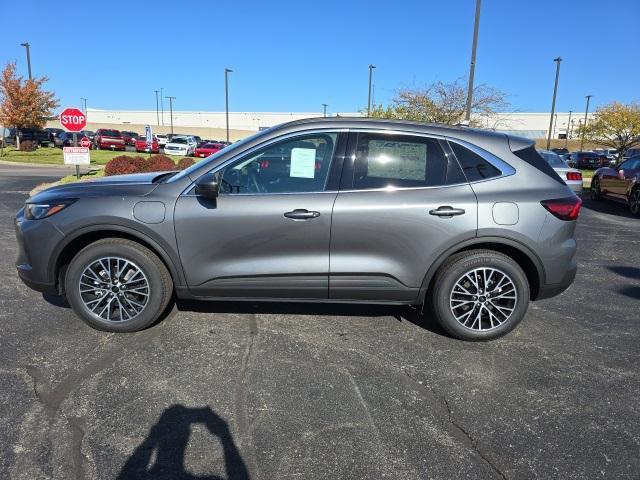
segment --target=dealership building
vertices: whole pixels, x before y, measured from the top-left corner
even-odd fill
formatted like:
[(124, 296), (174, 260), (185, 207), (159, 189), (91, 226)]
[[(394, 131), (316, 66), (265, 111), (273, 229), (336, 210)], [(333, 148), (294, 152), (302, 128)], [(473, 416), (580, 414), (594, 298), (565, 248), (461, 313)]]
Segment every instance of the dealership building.
[[(150, 125), (158, 132), (168, 132), (172, 122), (174, 131), (206, 135), (209, 131), (218, 133), (226, 128), (226, 119), (225, 112), (183, 111), (173, 111), (173, 123), (171, 120), (169, 111), (143, 110), (106, 110), (89, 108), (87, 112), (89, 127), (94, 129), (106, 126), (117, 126), (121, 129), (138, 131), (146, 125)], [(502, 113), (491, 116), (476, 117), (484, 127), (530, 138), (547, 138), (550, 118), (550, 113), (516, 113)], [(282, 123), (300, 119), (323, 116), (323, 112), (229, 112), (229, 127), (233, 132), (232, 137), (239, 138), (253, 132)], [(571, 115), (567, 112), (558, 112), (554, 117), (552, 138), (563, 138), (569, 133), (570, 137), (584, 120), (584, 115)], [(331, 116), (363, 116), (358, 112), (331, 113)]]

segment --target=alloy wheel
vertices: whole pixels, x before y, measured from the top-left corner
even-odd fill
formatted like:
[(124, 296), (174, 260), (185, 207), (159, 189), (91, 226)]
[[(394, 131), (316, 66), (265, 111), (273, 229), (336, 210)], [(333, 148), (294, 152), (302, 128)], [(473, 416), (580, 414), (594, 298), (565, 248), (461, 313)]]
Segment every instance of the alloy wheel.
[(601, 195), (599, 181), (596, 176), (592, 181), (591, 191), (591, 195), (592, 199), (596, 200), (600, 198), (600, 193)]
[(466, 328), (476, 331), (488, 331), (499, 327), (511, 317), (516, 308), (518, 297), (514, 281), (503, 271), (488, 267), (480, 267), (469, 271), (458, 279), (451, 290), (449, 302), (450, 310), (457, 322)]
[(144, 310), (148, 302), (150, 294), (149, 282), (144, 272), (134, 263), (129, 260), (119, 257), (103, 257), (94, 261), (85, 268), (78, 283), (80, 297), (85, 307), (92, 313), (104, 320), (111, 322), (122, 322), (134, 319)]
[(640, 215), (640, 188), (636, 188), (632, 193), (631, 195), (630, 202), (630, 210), (632, 214), (636, 215)]

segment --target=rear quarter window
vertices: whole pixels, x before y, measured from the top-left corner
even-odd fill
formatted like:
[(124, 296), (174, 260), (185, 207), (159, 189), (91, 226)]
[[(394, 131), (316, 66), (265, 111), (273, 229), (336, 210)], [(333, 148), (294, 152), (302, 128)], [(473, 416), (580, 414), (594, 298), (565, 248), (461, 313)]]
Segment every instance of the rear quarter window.
[(471, 182), (483, 180), (499, 176), (503, 173), (499, 169), (490, 163), (480, 155), (465, 147), (454, 142), (449, 142), (450, 145), (468, 181)]
[(515, 151), (513, 152), (517, 157), (541, 171), (558, 182), (564, 185), (565, 183), (550, 165), (547, 161), (545, 161), (535, 149), (533, 145), (524, 149)]

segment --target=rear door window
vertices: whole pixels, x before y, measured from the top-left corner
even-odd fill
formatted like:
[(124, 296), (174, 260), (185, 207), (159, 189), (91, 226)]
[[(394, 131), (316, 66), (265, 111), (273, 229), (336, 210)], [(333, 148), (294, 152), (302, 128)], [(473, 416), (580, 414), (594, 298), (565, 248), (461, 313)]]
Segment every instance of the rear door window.
[(447, 161), (438, 140), (432, 138), (404, 135), (400, 136), (375, 133), (358, 133), (356, 159), (354, 164), (353, 189), (407, 188), (424, 187), (443, 185), (446, 183), (447, 169)]

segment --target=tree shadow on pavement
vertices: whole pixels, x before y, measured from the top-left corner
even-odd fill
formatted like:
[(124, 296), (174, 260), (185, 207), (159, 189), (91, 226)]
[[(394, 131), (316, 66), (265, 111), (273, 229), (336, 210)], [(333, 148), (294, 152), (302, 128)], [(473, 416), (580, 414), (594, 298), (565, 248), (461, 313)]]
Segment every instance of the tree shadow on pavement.
[(231, 301), (213, 301), (177, 300), (176, 305), (179, 311), (189, 311), (203, 313), (265, 314), (289, 315), (330, 316), (361, 317), (394, 317), (398, 322), (406, 321), (438, 335), (449, 336), (429, 314), (422, 314), (419, 308), (409, 306), (376, 304), (338, 303), (272, 302)]
[(221, 418), (209, 407), (191, 408), (177, 404), (169, 407), (164, 411), (156, 424), (152, 427), (147, 436), (128, 459), (119, 474), (117, 480), (170, 480), (219, 480), (223, 478), (216, 475), (203, 476), (193, 475), (185, 470), (185, 453), (191, 432), (191, 426), (195, 424), (202, 424), (213, 437), (217, 437), (223, 449), (226, 475), (226, 479), (250, 480), (249, 473), (230, 432), (227, 423)]
[(640, 268), (636, 267), (628, 266), (606, 266), (609, 270), (621, 276), (631, 279), (640, 280)]

